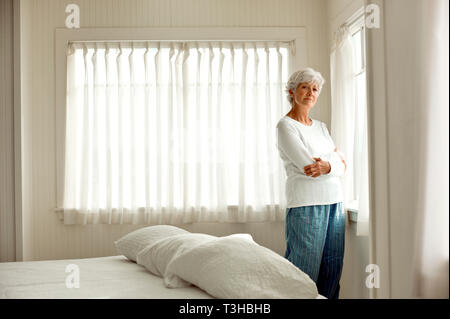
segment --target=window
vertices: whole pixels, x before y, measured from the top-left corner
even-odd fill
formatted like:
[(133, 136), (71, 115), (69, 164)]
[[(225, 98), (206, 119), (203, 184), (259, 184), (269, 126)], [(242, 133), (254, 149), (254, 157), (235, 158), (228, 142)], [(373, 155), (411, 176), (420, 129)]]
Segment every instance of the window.
[(367, 234), (369, 208), (368, 199), (369, 201), (368, 178), (368, 138), (367, 115), (366, 90), (366, 65), (365, 42), (365, 33), (364, 14), (350, 24), (349, 29), (353, 46), (353, 66), (354, 104), (355, 108), (354, 115), (353, 156), (353, 167), (350, 167), (353, 171), (351, 175), (353, 178), (353, 193), (349, 200), (348, 207), (351, 212), (358, 212), (358, 222), (362, 224), (358, 226), (358, 234)]
[(67, 61), (67, 84), (64, 155), (64, 194), (61, 206), (65, 223), (177, 223), (199, 221), (220, 221), (237, 222), (283, 219), (285, 209), (283, 168), (274, 149), (276, 122), (289, 109), (283, 91), (293, 58), (292, 41), (154, 41), (102, 42), (71, 41)]
[(334, 34), (333, 45), (330, 56), (330, 71), (332, 103), (331, 133), (337, 148), (344, 152), (347, 162), (347, 170), (341, 181), (343, 186), (344, 204), (349, 214), (350, 220), (358, 222), (357, 229), (357, 235), (367, 235), (368, 231), (369, 203), (368, 187), (369, 183), (368, 176), (369, 171), (368, 164), (368, 139), (366, 89), (366, 80), (364, 6), (338, 28)]
[[(361, 172), (363, 163), (363, 153), (368, 151), (364, 147), (364, 136), (366, 136), (367, 124), (367, 117), (366, 113), (367, 108), (366, 103), (366, 83), (365, 60), (364, 25), (359, 26), (362, 23), (358, 23), (358, 27), (357, 31), (352, 32), (352, 39), (354, 51), (354, 80), (355, 90), (354, 88), (355, 96), (355, 113), (354, 158), (353, 160), (355, 172)], [(354, 190), (353, 199), (358, 201), (359, 191), (362, 187), (361, 182), (361, 173), (354, 173)]]

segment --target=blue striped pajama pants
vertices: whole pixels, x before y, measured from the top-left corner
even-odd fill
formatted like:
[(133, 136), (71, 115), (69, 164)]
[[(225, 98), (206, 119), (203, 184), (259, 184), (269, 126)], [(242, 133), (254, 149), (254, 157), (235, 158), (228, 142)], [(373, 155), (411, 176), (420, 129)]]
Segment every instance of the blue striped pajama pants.
[(331, 299), (338, 299), (340, 287), (339, 282), (342, 271), (344, 254), (345, 234), (345, 215), (343, 209), (342, 202), (328, 205), (320, 205), (296, 207), (287, 209), (285, 230), (286, 238), (286, 248), (285, 257), (304, 272), (316, 283), (319, 294)]

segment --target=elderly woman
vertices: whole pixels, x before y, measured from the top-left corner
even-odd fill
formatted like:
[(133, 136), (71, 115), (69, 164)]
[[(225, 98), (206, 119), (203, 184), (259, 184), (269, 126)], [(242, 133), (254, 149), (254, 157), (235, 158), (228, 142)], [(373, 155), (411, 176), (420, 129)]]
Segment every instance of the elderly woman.
[(325, 81), (320, 73), (310, 68), (306, 68), (292, 74), (287, 84), (286, 93), (292, 108), (277, 124), (278, 149), (285, 168), (287, 177), (286, 186), (287, 209), (286, 216), (286, 239), (287, 243), (285, 257), (307, 274), (316, 282), (319, 293), (331, 299), (338, 299), (340, 287), (339, 282), (343, 265), (345, 233), (345, 217), (342, 204), (343, 194), (339, 176), (343, 175), (346, 169), (346, 165), (342, 154), (338, 152), (325, 124), (309, 117), (309, 113), (315, 104)]

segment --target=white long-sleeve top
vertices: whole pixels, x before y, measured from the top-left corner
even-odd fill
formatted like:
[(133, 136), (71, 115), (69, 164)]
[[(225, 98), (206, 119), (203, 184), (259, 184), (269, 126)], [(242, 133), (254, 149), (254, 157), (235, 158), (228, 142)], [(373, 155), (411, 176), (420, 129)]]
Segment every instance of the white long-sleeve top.
[[(279, 120), (277, 127), (277, 146), (286, 171), (287, 178), (286, 183), (286, 190), (287, 208), (304, 206), (332, 204), (343, 201), (343, 193), (341, 183), (339, 177), (345, 173), (345, 166), (340, 156), (335, 150), (335, 145), (329, 133), (325, 123), (317, 120), (312, 120), (312, 126), (305, 125), (287, 116), (285, 116)], [(313, 157), (319, 158), (330, 163), (331, 169), (329, 173), (318, 177), (305, 176), (304, 167), (314, 163)], [(343, 157), (342, 153), (339, 154)]]

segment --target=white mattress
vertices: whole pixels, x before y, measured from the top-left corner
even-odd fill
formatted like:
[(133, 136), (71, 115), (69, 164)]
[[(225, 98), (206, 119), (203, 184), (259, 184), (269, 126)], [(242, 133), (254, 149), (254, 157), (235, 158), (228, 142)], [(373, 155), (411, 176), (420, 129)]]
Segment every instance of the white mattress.
[[(25, 298), (32, 299), (36, 298), (49, 299), (105, 298), (124, 299), (132, 298), (137, 299), (210, 299), (214, 297), (194, 286), (171, 289), (164, 286), (162, 278), (152, 274), (143, 267), (132, 262), (123, 256), (110, 256), (106, 257), (79, 259), (0, 263), (0, 299), (7, 299), (11, 298), (18, 299)], [(69, 263), (79, 266), (80, 288), (66, 288), (66, 278), (72, 274), (66, 271), (66, 267)], [(318, 299), (327, 299), (319, 295)]]
[[(133, 298), (140, 299), (144, 298), (157, 299), (188, 299), (192, 298), (201, 299), (209, 299), (214, 298), (195, 286), (184, 288), (169, 289), (165, 287), (161, 278), (150, 273), (145, 268), (130, 261), (125, 256), (111, 256), (106, 257), (81, 259), (0, 263), (0, 298), (106, 298), (115, 298), (119, 299)], [(79, 267), (80, 283), (80, 288), (66, 288), (66, 279), (71, 273), (65, 273), (68, 264), (75, 264)]]

